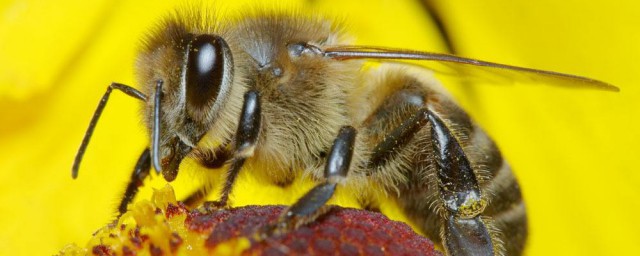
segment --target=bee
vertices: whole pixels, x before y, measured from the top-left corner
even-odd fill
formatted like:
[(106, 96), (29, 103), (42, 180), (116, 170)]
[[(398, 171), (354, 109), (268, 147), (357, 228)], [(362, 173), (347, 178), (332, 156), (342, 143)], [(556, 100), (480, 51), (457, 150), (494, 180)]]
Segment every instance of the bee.
[[(349, 45), (340, 26), (326, 18), (276, 11), (255, 11), (229, 20), (196, 11), (177, 11), (144, 39), (144, 46), (137, 59), (138, 84), (141, 90), (117, 82), (109, 85), (96, 110), (75, 159), (71, 176), (77, 177), (80, 163), (94, 129), (111, 93), (114, 89), (140, 100), (143, 105), (143, 120), (150, 135), (150, 146), (140, 155), (119, 208), (123, 214), (152, 167), (170, 183), (177, 177), (181, 161), (190, 157), (209, 167), (228, 167), (220, 199), (214, 202), (207, 202), (209, 207), (226, 207), (229, 203), (229, 195), (238, 174), (245, 166), (251, 166), (262, 177), (276, 184), (285, 184), (301, 173), (316, 181), (317, 185), (286, 210), (278, 221), (267, 226), (258, 233), (263, 237), (284, 232), (313, 221), (324, 211), (326, 203), (340, 186), (352, 188), (363, 203), (375, 201), (371, 188), (379, 188), (396, 200), (403, 210), (425, 235), (442, 245), (448, 255), (513, 255), (522, 253), (527, 235), (527, 217), (518, 183), (494, 142), (449, 95), (435, 78), (413, 66), (395, 63), (401, 61), (438, 62), (453, 68), (535, 79), (558, 85), (591, 88), (616, 91), (616, 87), (600, 81), (577, 76), (487, 62), (444, 54), (378, 47)], [(201, 204), (209, 190), (204, 187), (184, 200), (189, 205)], [(366, 66), (369, 61), (384, 62), (379, 66)]]

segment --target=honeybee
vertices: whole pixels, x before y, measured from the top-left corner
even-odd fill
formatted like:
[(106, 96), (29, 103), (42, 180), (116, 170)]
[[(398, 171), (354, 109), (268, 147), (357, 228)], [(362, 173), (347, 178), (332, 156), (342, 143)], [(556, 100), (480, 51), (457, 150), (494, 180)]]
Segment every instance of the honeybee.
[[(505, 65), (442, 54), (378, 47), (348, 45), (340, 26), (325, 18), (277, 11), (254, 12), (229, 20), (193, 11), (180, 11), (166, 20), (144, 40), (145, 45), (137, 60), (138, 81), (141, 91), (117, 82), (109, 85), (94, 114), (74, 162), (72, 176), (77, 177), (80, 163), (92, 133), (112, 91), (116, 89), (143, 102), (143, 119), (150, 135), (150, 145), (140, 156), (119, 208), (123, 214), (152, 167), (169, 182), (176, 178), (180, 164), (187, 157), (195, 158), (205, 166), (220, 167), (228, 163), (228, 171), (220, 199), (207, 204), (212, 207), (226, 207), (235, 179), (244, 166), (254, 166), (261, 176), (277, 184), (287, 183), (301, 172), (319, 183), (285, 211), (279, 220), (258, 232), (264, 237), (290, 230), (312, 221), (322, 213), (325, 205), (339, 187), (351, 187), (362, 202), (372, 202), (371, 187), (380, 188), (395, 199), (404, 211), (430, 239), (440, 243), (448, 255), (514, 255), (522, 252), (527, 235), (526, 213), (518, 183), (496, 145), (447, 93), (436, 79), (412, 66), (390, 63), (376, 67), (366, 66), (367, 61), (389, 62), (406, 60), (442, 62), (455, 69), (472, 69), (509, 76), (514, 74), (555, 84), (611, 90), (618, 88), (603, 82), (577, 76)], [(188, 205), (196, 205), (206, 197), (208, 189), (204, 187), (184, 200)]]

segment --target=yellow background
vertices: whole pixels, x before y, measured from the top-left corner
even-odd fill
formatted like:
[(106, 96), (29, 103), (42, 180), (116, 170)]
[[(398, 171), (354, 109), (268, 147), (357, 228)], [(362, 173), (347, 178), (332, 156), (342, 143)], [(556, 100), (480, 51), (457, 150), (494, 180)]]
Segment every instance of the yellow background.
[[(606, 1), (502, 0), (468, 1), (443, 1), (434, 1), (460, 55), (498, 62), (583, 75), (603, 80), (621, 87), (620, 93), (519, 85), (511, 86), (482, 85), (450, 86), (458, 99), (497, 142), (519, 178), (527, 205), (531, 233), (527, 251), (529, 255), (632, 255), (640, 251), (639, 196), (640, 173), (638, 169), (640, 78), (640, 4), (631, 0)], [(148, 1), (0, 1), (0, 184), (0, 255), (48, 255), (56, 252), (69, 242), (84, 245), (94, 231), (111, 219), (135, 160), (148, 141), (139, 120), (137, 102), (117, 92), (113, 94), (88, 150), (77, 181), (70, 178), (70, 167), (91, 115), (102, 94), (111, 80), (134, 85), (133, 61), (140, 37), (175, 5)], [(443, 52), (443, 44), (418, 1), (370, 1), (313, 1), (316, 7), (345, 19), (358, 43)], [(260, 203), (290, 203), (311, 184), (301, 184), (288, 191), (266, 187), (243, 171), (234, 196), (237, 204)], [(184, 196), (204, 174), (183, 171), (176, 185), (178, 196)], [(182, 170), (199, 169), (192, 163), (186, 162)], [(244, 5), (223, 3), (229, 10)], [(154, 186), (163, 184), (161, 179), (154, 177)], [(140, 196), (148, 198), (149, 188)], [(220, 176), (215, 171), (208, 176)]]

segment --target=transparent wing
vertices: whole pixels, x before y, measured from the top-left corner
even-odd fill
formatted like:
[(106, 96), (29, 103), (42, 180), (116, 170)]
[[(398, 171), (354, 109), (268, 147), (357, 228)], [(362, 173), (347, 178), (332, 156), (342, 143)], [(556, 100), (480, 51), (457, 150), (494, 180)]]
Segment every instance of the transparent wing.
[(608, 83), (601, 81), (585, 77), (548, 71), (514, 66), (472, 59), (446, 54), (416, 51), (400, 49), (365, 46), (333, 46), (323, 50), (324, 56), (340, 60), (359, 59), (409, 61), (426, 61), (435, 64), (441, 64), (446, 70), (428, 65), (423, 65), (440, 73), (467, 76), (484, 79), (491, 81), (502, 80), (514, 82), (526, 82), (528, 81), (556, 86), (572, 88), (582, 88), (603, 90), (610, 91), (619, 91), (619, 88)]

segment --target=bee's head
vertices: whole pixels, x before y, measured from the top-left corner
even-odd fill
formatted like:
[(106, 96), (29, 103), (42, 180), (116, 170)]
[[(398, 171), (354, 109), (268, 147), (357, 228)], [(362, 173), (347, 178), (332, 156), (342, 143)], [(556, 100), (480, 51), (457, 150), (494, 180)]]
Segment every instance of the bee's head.
[(233, 60), (230, 48), (222, 37), (210, 34), (202, 34), (196, 35), (189, 33), (181, 34), (179, 39), (174, 38), (168, 43), (158, 42), (155, 48), (150, 48), (141, 58), (139, 69), (145, 74), (141, 74), (147, 84), (154, 84), (147, 91), (150, 95), (146, 108), (146, 115), (151, 135), (151, 148), (153, 163), (157, 171), (161, 171), (167, 181), (175, 180), (180, 162), (198, 143), (215, 121), (228, 96), (233, 78)]

